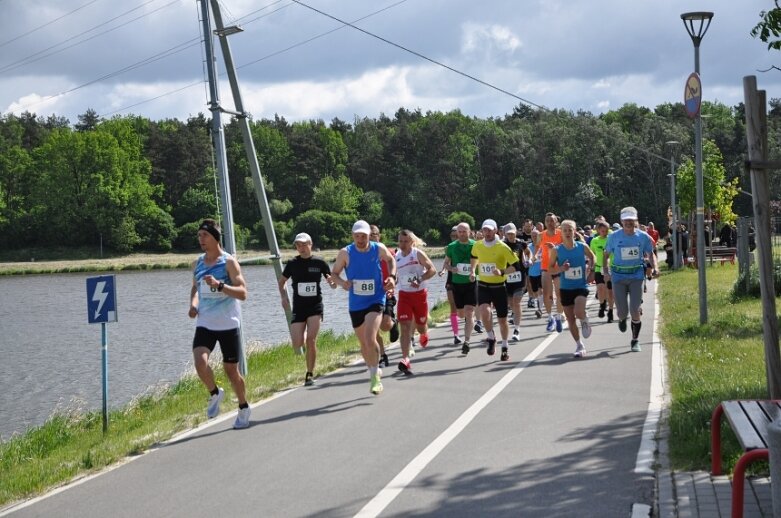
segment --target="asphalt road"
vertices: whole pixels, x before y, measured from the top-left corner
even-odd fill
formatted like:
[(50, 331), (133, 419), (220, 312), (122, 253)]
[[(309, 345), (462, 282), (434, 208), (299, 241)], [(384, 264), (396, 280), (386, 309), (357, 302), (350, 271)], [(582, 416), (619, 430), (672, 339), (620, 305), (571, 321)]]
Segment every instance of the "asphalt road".
[(80, 517), (237, 516), (283, 517), (418, 516), (528, 516), (629, 517), (633, 503), (653, 504), (653, 475), (634, 473), (649, 403), (655, 282), (650, 283), (645, 302), (640, 354), (629, 352), (630, 335), (597, 319), (597, 303), (588, 306), (593, 326), (586, 358), (573, 358), (574, 342), (566, 328), (562, 334), (545, 332), (545, 319), (538, 320), (524, 307), (521, 341), (510, 345), (511, 361), (500, 363), (498, 354), (489, 358), (484, 345), (476, 343), (466, 357), (452, 343), (449, 326), (432, 330), (430, 346), (413, 357), (414, 377), (398, 373), (399, 348), (390, 350), (392, 364), (383, 375), (385, 391), (379, 396), (370, 395), (367, 371), (361, 363), (319, 379), (314, 387), (294, 389), (253, 408), (251, 428), (237, 431), (231, 429), (235, 412), (116, 468), (19, 507), (9, 514), (15, 518), (42, 516)]

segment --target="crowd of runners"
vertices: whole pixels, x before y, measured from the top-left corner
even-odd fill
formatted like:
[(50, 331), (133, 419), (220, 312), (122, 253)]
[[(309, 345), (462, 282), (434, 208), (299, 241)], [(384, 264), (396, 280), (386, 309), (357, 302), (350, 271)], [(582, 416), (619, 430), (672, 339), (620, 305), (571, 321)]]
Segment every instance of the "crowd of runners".
[[(317, 336), (324, 313), (321, 283), (347, 291), (350, 318), (370, 377), (370, 393), (377, 395), (383, 391), (381, 367), (390, 367), (382, 334), (388, 331), (390, 342), (400, 341), (401, 357), (397, 369), (411, 376), (415, 331), (422, 349), (429, 345), (427, 282), (436, 275), (445, 276), (450, 311), (449, 320), (454, 344), (464, 356), (470, 353), (474, 334), (485, 333), (486, 353), (493, 357), (499, 344), (501, 361), (510, 361), (510, 343), (520, 341), (523, 296), (537, 319), (546, 318), (547, 332), (563, 332), (565, 319), (575, 344), (574, 357), (584, 357), (591, 328), (586, 307), (592, 283), (599, 303), (598, 318), (617, 323), (620, 332), (631, 330), (630, 351), (641, 352), (638, 339), (642, 323), (642, 300), (646, 281), (658, 275), (655, 248), (659, 235), (652, 224), (640, 225), (635, 207), (621, 209), (618, 223), (611, 224), (602, 215), (583, 227), (549, 212), (539, 224), (527, 219), (518, 227), (512, 222), (499, 227), (494, 219), (486, 219), (477, 230), (464, 221), (453, 227), (440, 269), (422, 249), (423, 243), (410, 229), (399, 232), (395, 251), (382, 244), (379, 228), (360, 219), (352, 226), (352, 243), (340, 250), (332, 266), (313, 254), (313, 239), (305, 232), (293, 239), (298, 255), (287, 263), (278, 284), (282, 303), (292, 313), (291, 334), (294, 348), (306, 349), (305, 386), (315, 383)], [(211, 394), (206, 415), (215, 417), (223, 396), (208, 365), (208, 356), (219, 341), (226, 370), (241, 407), (234, 428), (247, 427), (250, 413), (244, 394), (244, 382), (236, 367), (238, 347), (238, 304), (248, 293), (238, 262), (220, 248), (220, 228), (213, 220), (204, 220), (197, 234), (204, 253), (194, 264), (189, 316), (197, 318), (193, 349), (197, 374)], [(292, 308), (288, 307), (287, 282), (292, 283)]]

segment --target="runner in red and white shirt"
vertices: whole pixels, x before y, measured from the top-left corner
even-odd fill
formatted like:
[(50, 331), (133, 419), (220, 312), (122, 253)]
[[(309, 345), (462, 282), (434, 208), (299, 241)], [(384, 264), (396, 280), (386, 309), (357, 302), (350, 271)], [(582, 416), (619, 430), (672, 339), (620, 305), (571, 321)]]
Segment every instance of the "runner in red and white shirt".
[(426, 281), (436, 275), (436, 268), (428, 256), (418, 248), (422, 243), (411, 230), (402, 230), (398, 237), (398, 249), (396, 253), (398, 282), (397, 287), (398, 298), (397, 317), (401, 327), (401, 334), (400, 341), (402, 353), (402, 359), (398, 366), (399, 370), (408, 375), (412, 374), (410, 359), (410, 343), (415, 327), (420, 334), (420, 344), (424, 349), (428, 344), (428, 310)]

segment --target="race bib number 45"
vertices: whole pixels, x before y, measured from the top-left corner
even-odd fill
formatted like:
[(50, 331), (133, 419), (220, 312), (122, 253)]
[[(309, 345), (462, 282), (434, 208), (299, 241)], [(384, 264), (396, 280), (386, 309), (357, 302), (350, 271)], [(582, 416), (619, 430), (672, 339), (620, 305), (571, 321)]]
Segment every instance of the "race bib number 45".
[(372, 278), (368, 280), (353, 280), (353, 292), (357, 295), (363, 296), (367, 296), (374, 295), (375, 291), (375, 282)]
[(622, 260), (627, 261), (631, 261), (636, 260), (640, 257), (640, 252), (639, 247), (635, 246), (636, 247), (622, 247), (620, 250), (620, 256)]

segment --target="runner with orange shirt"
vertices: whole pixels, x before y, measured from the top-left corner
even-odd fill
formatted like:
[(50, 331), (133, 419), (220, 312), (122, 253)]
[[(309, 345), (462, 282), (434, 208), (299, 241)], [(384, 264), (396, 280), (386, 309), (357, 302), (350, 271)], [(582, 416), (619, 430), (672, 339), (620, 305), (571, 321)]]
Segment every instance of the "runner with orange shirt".
[[(540, 245), (536, 252), (541, 262), (543, 298), (545, 308), (548, 318), (546, 330), (550, 332), (555, 328), (557, 332), (561, 332), (563, 328), (561, 316), (563, 310), (561, 302), (561, 298), (559, 289), (560, 285), (559, 274), (550, 272), (550, 265), (549, 250), (555, 247), (562, 243), (561, 231), (558, 227), (558, 218), (554, 213), (550, 212), (545, 215), (545, 229), (540, 235)], [(552, 313), (554, 291), (556, 296), (556, 312)]]

